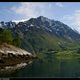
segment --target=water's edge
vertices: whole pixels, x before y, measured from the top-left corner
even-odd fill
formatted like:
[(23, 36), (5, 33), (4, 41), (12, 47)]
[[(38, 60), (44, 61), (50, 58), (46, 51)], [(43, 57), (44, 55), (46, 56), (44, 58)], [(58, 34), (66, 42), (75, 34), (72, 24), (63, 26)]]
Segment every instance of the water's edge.
[(21, 63), (14, 66), (7, 66), (3, 69), (0, 69), (0, 74), (9, 74), (15, 71), (23, 68), (28, 65), (32, 63), (32, 61), (30, 61), (27, 63), (23, 62), (25, 63), (21, 62)]

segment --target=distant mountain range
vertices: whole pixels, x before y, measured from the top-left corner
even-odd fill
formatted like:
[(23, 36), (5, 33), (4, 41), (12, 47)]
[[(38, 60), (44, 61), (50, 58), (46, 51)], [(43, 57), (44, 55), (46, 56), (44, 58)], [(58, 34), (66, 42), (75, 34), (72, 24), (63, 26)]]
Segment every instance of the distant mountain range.
[(80, 44), (80, 34), (76, 31), (72, 29), (67, 25), (59, 21), (52, 20), (42, 16), (40, 16), (36, 18), (32, 18), (26, 21), (20, 22), (16, 24), (16, 22), (11, 22), (13, 21), (7, 22), (0, 22), (0, 27), (4, 29), (8, 28), (9, 29), (14, 33), (14, 37), (15, 35), (19, 35), (19, 38), (20, 36), (22, 42), (21, 44), (21, 48), (23, 48), (29, 51), (29, 52), (36, 53), (43, 52), (51, 50), (63, 50), (73, 48)]

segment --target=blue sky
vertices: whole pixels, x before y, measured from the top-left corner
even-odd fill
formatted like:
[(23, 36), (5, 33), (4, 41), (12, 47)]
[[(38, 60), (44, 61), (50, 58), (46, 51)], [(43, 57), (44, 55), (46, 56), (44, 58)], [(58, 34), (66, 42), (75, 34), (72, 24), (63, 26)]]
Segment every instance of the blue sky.
[(35, 18), (39, 16), (43, 16), (47, 17), (51, 19), (58, 20), (68, 25), (72, 28), (80, 32), (80, 2), (0, 2), (0, 21), (9, 21), (14, 20), (12, 21), (26, 20), (33, 17), (34, 18)]

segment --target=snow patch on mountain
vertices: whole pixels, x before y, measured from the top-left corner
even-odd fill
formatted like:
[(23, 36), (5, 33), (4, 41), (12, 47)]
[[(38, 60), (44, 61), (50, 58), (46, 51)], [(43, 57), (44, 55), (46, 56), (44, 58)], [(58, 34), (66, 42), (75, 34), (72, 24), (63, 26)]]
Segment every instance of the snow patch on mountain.
[(32, 23), (30, 26), (34, 26)]
[(19, 22), (23, 22), (29, 20), (27, 19), (23, 19), (21, 20), (12, 20), (13, 23), (14, 21), (17, 25)]

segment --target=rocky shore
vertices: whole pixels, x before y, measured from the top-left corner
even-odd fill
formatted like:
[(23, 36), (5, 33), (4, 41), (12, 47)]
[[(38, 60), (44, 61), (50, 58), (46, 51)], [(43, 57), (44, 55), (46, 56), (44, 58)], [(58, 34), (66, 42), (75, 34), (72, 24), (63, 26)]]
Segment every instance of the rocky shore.
[(13, 70), (11, 69), (15, 70), (20, 68), (29, 64), (30, 61), (33, 61), (31, 60), (35, 58), (35, 56), (34, 56), (30, 53), (22, 49), (15, 47), (11, 45), (3, 44), (4, 45), (0, 45), (0, 71), (9, 70)]

